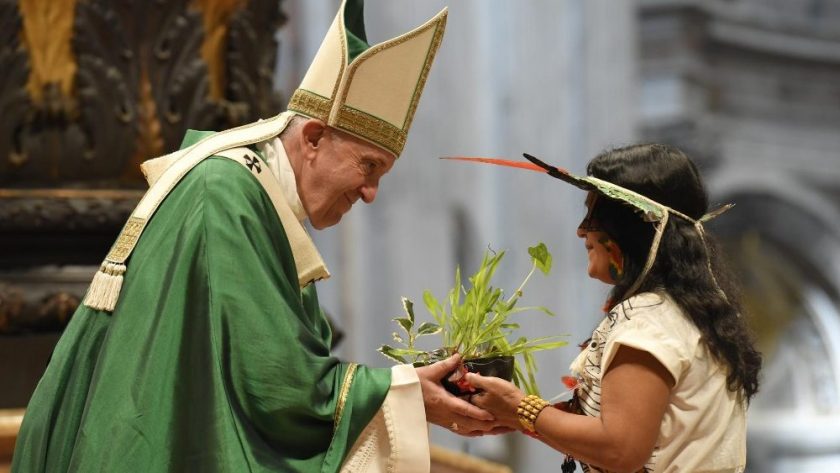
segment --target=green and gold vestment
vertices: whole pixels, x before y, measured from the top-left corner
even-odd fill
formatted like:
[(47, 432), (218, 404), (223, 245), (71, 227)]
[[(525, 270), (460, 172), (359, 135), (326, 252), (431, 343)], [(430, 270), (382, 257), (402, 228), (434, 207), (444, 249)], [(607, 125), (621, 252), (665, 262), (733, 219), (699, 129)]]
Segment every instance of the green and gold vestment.
[[(116, 308), (112, 314), (80, 306), (66, 329), (28, 406), (12, 464), (15, 473), (112, 472), (337, 472), (347, 452), (379, 408), (389, 388), (391, 371), (343, 363), (329, 354), (331, 332), (319, 306), (314, 283), (301, 289), (288, 239), (268, 195), (244, 166), (224, 158), (210, 157), (194, 167), (168, 195), (149, 222), (132, 255)], [(183, 144), (187, 146), (199, 136), (195, 134)]]

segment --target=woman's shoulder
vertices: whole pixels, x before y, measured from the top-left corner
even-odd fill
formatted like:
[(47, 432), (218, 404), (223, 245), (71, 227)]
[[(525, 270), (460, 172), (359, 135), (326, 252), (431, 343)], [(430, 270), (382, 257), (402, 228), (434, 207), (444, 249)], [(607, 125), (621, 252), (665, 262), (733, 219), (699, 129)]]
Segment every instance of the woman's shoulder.
[(679, 306), (668, 294), (661, 292), (648, 292), (635, 295), (623, 301), (611, 310), (612, 327), (607, 340), (608, 345), (626, 345), (653, 354), (669, 371), (675, 380), (680, 378), (701, 345), (701, 334), (692, 321), (686, 316)]
[(610, 311), (610, 313), (622, 318), (629, 319), (664, 312), (672, 312), (679, 309), (667, 295), (657, 292), (644, 292), (632, 296), (615, 305)]
[(669, 332), (680, 332), (684, 334), (696, 332), (696, 328), (676, 302), (666, 292), (644, 292), (633, 296), (621, 302), (612, 309), (617, 317), (657, 326), (665, 329)]
[(615, 307), (626, 312), (650, 310), (657, 310), (663, 306), (671, 302), (664, 293), (656, 292), (643, 292), (634, 295), (624, 300)]

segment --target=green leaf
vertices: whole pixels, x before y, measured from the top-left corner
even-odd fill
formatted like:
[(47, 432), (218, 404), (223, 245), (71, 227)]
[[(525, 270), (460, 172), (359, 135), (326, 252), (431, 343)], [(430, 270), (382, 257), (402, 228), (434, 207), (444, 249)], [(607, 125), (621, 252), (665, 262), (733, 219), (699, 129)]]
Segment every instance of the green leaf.
[(510, 315), (522, 312), (534, 310), (542, 312), (550, 316), (555, 316), (555, 314), (546, 308), (539, 306), (531, 306), (527, 307), (523, 307), (512, 309), (507, 313)]
[(410, 348), (395, 348), (387, 345), (383, 345), (376, 351), (378, 351), (390, 359), (403, 363), (408, 363), (408, 357), (413, 357), (413, 362), (425, 356), (427, 357), (428, 353), (421, 350)]
[(413, 302), (407, 298), (403, 296), (402, 301), (404, 310), (408, 317), (410, 321), (412, 326), (414, 325), (415, 319), (413, 308)]
[(537, 310), (542, 312), (549, 316), (555, 316), (555, 314), (553, 312), (546, 308), (541, 306), (536, 306), (532, 308), (535, 310)]
[(443, 310), (439, 302), (429, 290), (425, 290), (423, 294), (424, 303), (426, 307), (429, 312), (438, 323), (439, 325), (443, 325), (445, 320)]
[(547, 275), (550, 271), (552, 264), (552, 256), (543, 242), (540, 242), (539, 244), (533, 247), (529, 247), (528, 252), (537, 268)]
[(538, 343), (533, 345), (529, 344), (527, 347), (528, 352), (533, 352), (540, 351), (551, 350), (562, 347), (568, 345), (568, 341), (555, 341), (557, 342)]
[(377, 350), (386, 357), (394, 361), (405, 364), (407, 362), (405, 358), (396, 353), (397, 349), (394, 348), (387, 345), (383, 345)]
[(410, 336), (413, 325), (413, 321), (411, 319), (407, 318), (394, 318), (393, 320), (396, 322), (405, 330), (406, 334)]
[(528, 352), (524, 352), (523, 356), (526, 366), (526, 370), (528, 377), (528, 388), (529, 394), (540, 396), (535, 377), (536, 367), (535, 361), (532, 354)]
[(517, 359), (514, 363), (513, 383), (521, 389), (523, 389), (527, 394), (529, 390), (527, 386), (525, 386), (525, 379), (522, 372)]
[(419, 326), (418, 331), (418, 335), (429, 335), (438, 333), (443, 329), (439, 325), (429, 322), (425, 322)]

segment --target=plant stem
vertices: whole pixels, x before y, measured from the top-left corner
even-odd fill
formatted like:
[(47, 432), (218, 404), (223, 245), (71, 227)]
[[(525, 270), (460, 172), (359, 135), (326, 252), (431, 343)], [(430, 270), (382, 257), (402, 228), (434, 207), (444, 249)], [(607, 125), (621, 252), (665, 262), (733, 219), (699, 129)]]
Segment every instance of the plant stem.
[(517, 295), (521, 294), (521, 292), (528, 281), (533, 274), (537, 266), (535, 261), (532, 265), (531, 270), (517, 289), (510, 297), (506, 302), (507, 306), (511, 303)]

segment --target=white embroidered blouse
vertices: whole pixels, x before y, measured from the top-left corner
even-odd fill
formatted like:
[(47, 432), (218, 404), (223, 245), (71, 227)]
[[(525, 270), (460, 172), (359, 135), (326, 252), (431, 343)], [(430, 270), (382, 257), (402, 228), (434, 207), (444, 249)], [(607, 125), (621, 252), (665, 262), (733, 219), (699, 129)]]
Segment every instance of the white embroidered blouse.
[[(663, 418), (655, 448), (643, 471), (652, 472), (744, 472), (746, 460), (746, 406), (739, 396), (726, 388), (726, 369), (713, 358), (701, 340), (701, 334), (695, 325), (666, 294), (644, 293), (632, 297), (612, 308), (592, 334), (592, 339), (570, 366), (573, 373), (579, 379), (578, 396), (581, 409), (585, 415), (600, 416), (601, 384), (602, 374), (606, 372), (618, 349), (622, 345), (650, 353), (670, 372), (676, 383), (672, 389), (670, 401)], [(595, 466), (584, 466), (584, 471), (603, 472)]]

